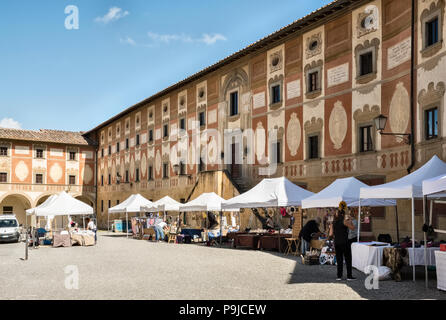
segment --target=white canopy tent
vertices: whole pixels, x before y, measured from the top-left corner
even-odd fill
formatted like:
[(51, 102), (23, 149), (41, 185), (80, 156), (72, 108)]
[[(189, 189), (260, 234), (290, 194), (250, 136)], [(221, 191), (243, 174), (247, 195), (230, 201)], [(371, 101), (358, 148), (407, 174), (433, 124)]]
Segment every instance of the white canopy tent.
[(264, 179), (251, 189), (244, 193), (222, 203), (221, 207), (226, 210), (231, 210), (243, 208), (272, 207), (300, 206), (303, 199), (310, 197), (313, 193), (302, 188), (296, 185), (284, 177), (279, 178)]
[[(151, 206), (153, 203), (145, 198), (139, 194), (133, 194), (124, 201), (121, 203), (113, 207), (108, 209), (108, 219), (109, 219), (110, 214), (121, 213), (125, 213), (126, 215), (126, 224), (128, 220), (128, 213), (140, 213), (141, 211), (141, 207), (147, 206)], [(126, 232), (128, 238), (128, 226), (126, 226)], [(109, 221), (108, 221), (108, 225), (109, 225)]]
[[(430, 179), (446, 173), (446, 163), (440, 159), (435, 154), (430, 160), (421, 167), (413, 172), (401, 178), (391, 182), (371, 187), (361, 188), (360, 192), (361, 204), (363, 201), (362, 199), (411, 199), (412, 231), (412, 247), (415, 248), (415, 217), (414, 213), (415, 209), (415, 199), (423, 199), (422, 184), (424, 180)], [(413, 267), (413, 279), (415, 282), (415, 264)]]
[[(345, 201), (348, 207), (359, 207), (360, 192), (360, 188), (366, 188), (370, 186), (353, 177), (334, 180), (334, 182), (319, 192), (307, 198), (302, 201), (302, 209), (313, 208), (338, 208), (340, 201)], [(364, 206), (376, 207), (385, 206), (395, 206), (397, 201), (390, 200), (372, 199), (362, 202)]]
[(150, 205), (146, 205), (141, 207), (141, 211), (151, 212), (166, 211), (174, 211), (178, 212), (180, 207), (181, 203), (175, 200), (168, 196), (166, 196), (154, 202)]
[(222, 242), (222, 222), (221, 224), (222, 216), (222, 211), (239, 211), (239, 209), (232, 209), (228, 210), (222, 208), (222, 205), (226, 200), (215, 193), (211, 192), (212, 193), (204, 193), (199, 196), (193, 200), (192, 200), (185, 204), (181, 204), (179, 207), (180, 211), (188, 212), (195, 211), (220, 211), (220, 247)]
[[(58, 194), (52, 195), (45, 201), (40, 205), (34, 208), (26, 210), (26, 215), (29, 216), (34, 215), (38, 217), (61, 216), (89, 215), (94, 214), (94, 209), (87, 204), (73, 197), (64, 191)], [(25, 260), (29, 259), (28, 258), (28, 232), (26, 232)], [(24, 227), (27, 229), (27, 226)]]
[(87, 204), (75, 198), (68, 194), (64, 190), (62, 192), (56, 195), (51, 196), (43, 203), (37, 207), (26, 210), (26, 215), (34, 215), (42, 217), (52, 216), (85, 215), (89, 215), (94, 213), (94, 209)]
[[(426, 221), (426, 202), (429, 197), (431, 201), (430, 205), (429, 220), (428, 225), (432, 225), (433, 203), (438, 202), (434, 199), (442, 199), (442, 201), (437, 201), (443, 204), (446, 197), (446, 174), (444, 174), (430, 179), (425, 180), (422, 182), (423, 202), (423, 221), (427, 222)], [(428, 286), (428, 281), (427, 258), (427, 250), (425, 244), (424, 248), (425, 270), (425, 277), (426, 289)], [(435, 232), (440, 233), (446, 233), (446, 230), (434, 229)], [(424, 232), (424, 241), (426, 244), (426, 236), (426, 232)]]
[[(215, 193), (211, 192), (212, 193), (204, 193), (199, 196), (193, 200), (190, 201), (184, 204), (180, 204), (179, 209), (181, 211), (187, 212), (196, 211), (222, 211), (222, 203), (226, 201), (226, 200)], [(226, 211), (238, 211), (238, 209), (234, 210), (223, 210)]]

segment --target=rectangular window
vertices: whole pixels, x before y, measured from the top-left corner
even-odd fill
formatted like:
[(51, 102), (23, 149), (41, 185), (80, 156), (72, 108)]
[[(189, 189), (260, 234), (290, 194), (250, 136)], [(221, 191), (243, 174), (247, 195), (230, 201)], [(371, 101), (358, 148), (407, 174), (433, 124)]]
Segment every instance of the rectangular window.
[(116, 177), (116, 183), (119, 184), (120, 184), (120, 177), (121, 179), (119, 172), (117, 172)]
[(163, 127), (163, 136), (164, 138), (168, 137), (168, 126), (166, 123)]
[(108, 146), (108, 154), (110, 157), (111, 153), (112, 155), (111, 146)]
[(366, 75), (372, 73), (373, 73), (373, 52), (371, 51), (368, 52), (360, 55), (359, 60), (360, 58), (360, 76)]
[(431, 108), (433, 109), (425, 110), (425, 136), (426, 140), (428, 140), (433, 139), (438, 137), (438, 109), (436, 108)]
[(108, 183), (110, 186), (112, 181), (111, 180), (111, 174), (108, 174)]
[(36, 158), (43, 158), (43, 149), (36, 149)]
[(103, 159), (104, 155), (104, 150), (102, 147), (101, 152), (101, 156)]
[(43, 184), (43, 174), (36, 174), (35, 179), (35, 183), (38, 184)]
[(185, 130), (186, 130), (185, 122), (185, 118), (181, 118), (183, 119), (180, 119), (180, 129)]
[(309, 83), (308, 91), (311, 92), (316, 91), (319, 89), (318, 78), (319, 73), (320, 72), (316, 71), (309, 74), (308, 85)]
[(104, 210), (104, 204), (102, 199), (101, 201), (101, 212), (105, 211)]
[(232, 92), (230, 95), (230, 116), (233, 116), (238, 114), (238, 92), (236, 91), (237, 92)]
[(198, 169), (199, 173), (200, 172), (204, 171), (204, 163), (201, 157), (200, 157)]
[(164, 163), (163, 166), (163, 178), (167, 178), (169, 177), (168, 173), (168, 169), (169, 169), (168, 163)]
[(153, 180), (153, 168), (154, 167), (150, 166), (148, 168), (148, 178), (149, 182), (151, 180)]
[(75, 161), (76, 159), (76, 152), (70, 151), (69, 154), (69, 160)]
[(182, 162), (180, 162), (179, 167), (180, 171), (179, 169), (179, 174), (181, 175), (185, 175), (186, 171), (185, 164)]
[(101, 176), (101, 186), (105, 185), (104, 184), (104, 178), (102, 174)]
[(129, 140), (130, 139), (126, 138), (126, 142), (125, 144), (127, 151), (129, 148)]
[(136, 145), (139, 146), (140, 144), (140, 135), (138, 135), (140, 134), (136, 135)]
[(205, 112), (200, 112), (199, 115), (199, 119), (200, 127), (203, 126), (205, 126)]
[(140, 180), (139, 175), (140, 171), (139, 173), (139, 168), (136, 168), (135, 173), (136, 178), (136, 182), (139, 182)]
[(71, 185), (75, 185), (76, 183), (76, 176), (72, 175), (70, 175), (69, 178), (69, 184)]
[(0, 147), (0, 156), (7, 156), (8, 154), (8, 148), (6, 147)]
[(319, 158), (319, 141), (318, 136), (312, 136), (310, 137), (309, 138), (309, 159), (315, 159)]
[(125, 177), (125, 182), (128, 183), (129, 181), (129, 172), (130, 171), (126, 170)]
[(116, 202), (116, 203), (118, 206), (120, 202), (119, 198)]
[(279, 103), (281, 101), (280, 92), (280, 85), (276, 85), (271, 88), (271, 90), (272, 104)]
[(149, 132), (149, 142), (153, 142), (153, 129), (150, 129)]
[(426, 47), (428, 47), (438, 42), (439, 40), (439, 31), (438, 27), (439, 27), (438, 21), (438, 17), (435, 17), (435, 18), (426, 23)]
[(13, 214), (13, 207), (11, 206), (4, 206), (3, 209), (3, 214)]
[(360, 139), (360, 152), (364, 152), (371, 151), (373, 150), (373, 146), (372, 133), (373, 128), (370, 124), (369, 126), (364, 126), (360, 127), (359, 137)]
[(280, 141), (279, 141), (272, 144), (273, 156), (273, 160), (272, 158), (273, 163), (281, 163), (282, 159), (281, 158), (281, 145)]
[(120, 151), (120, 143), (118, 142), (116, 146), (116, 150), (118, 154)]
[(108, 208), (111, 208), (111, 200), (108, 200)]
[(6, 183), (7, 181), (7, 173), (3, 172), (0, 172), (0, 183)]

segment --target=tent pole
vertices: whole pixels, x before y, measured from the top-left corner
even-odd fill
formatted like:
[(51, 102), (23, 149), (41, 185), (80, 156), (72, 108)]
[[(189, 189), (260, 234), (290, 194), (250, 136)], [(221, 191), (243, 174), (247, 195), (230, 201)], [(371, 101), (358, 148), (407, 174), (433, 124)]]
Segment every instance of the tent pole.
[(126, 232), (126, 236), (128, 239), (128, 228), (127, 224), (128, 218), (128, 213), (126, 210), (126, 219), (125, 224)]
[(28, 231), (27, 217), (27, 213), (25, 211), (25, 230), (26, 234), (25, 241), (26, 241), (25, 248), (25, 260), (28, 260)]
[(361, 198), (359, 198), (358, 216), (358, 230), (357, 241), (359, 244), (360, 240), (360, 234), (361, 218)]
[[(425, 285), (427, 289), (428, 287), (428, 277), (427, 258), (427, 241), (426, 232), (423, 232), (424, 242), (424, 255), (425, 273)], [(426, 196), (423, 196), (423, 222), (426, 223), (426, 209), (427, 201)], [(415, 258), (415, 253), (414, 256)]]
[(222, 246), (222, 223), (223, 211), (220, 211), (220, 249)]
[[(413, 257), (415, 257), (415, 214), (414, 205), (415, 205), (414, 201), (414, 197), (412, 196), (411, 202), (412, 206), (412, 241)], [(416, 271), (415, 260), (414, 258), (413, 265), (413, 279), (414, 283), (416, 281), (416, 277), (415, 273)]]
[(398, 216), (397, 205), (395, 205), (395, 211), (396, 225), (397, 241), (398, 244), (400, 240), (398, 239), (400, 239), (399, 234), (399, 221)]

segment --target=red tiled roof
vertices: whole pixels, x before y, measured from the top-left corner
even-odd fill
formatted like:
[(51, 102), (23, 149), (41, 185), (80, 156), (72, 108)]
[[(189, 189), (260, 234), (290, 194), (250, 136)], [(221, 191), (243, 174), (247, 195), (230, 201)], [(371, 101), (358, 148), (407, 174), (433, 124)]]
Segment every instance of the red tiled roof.
[(38, 131), (28, 130), (15, 129), (3, 128), (0, 127), (0, 139), (14, 140), (31, 141), (35, 141), (42, 142), (63, 144), (80, 145), (95, 145), (95, 143), (89, 139), (83, 136), (84, 132), (74, 132), (58, 130), (42, 129)]

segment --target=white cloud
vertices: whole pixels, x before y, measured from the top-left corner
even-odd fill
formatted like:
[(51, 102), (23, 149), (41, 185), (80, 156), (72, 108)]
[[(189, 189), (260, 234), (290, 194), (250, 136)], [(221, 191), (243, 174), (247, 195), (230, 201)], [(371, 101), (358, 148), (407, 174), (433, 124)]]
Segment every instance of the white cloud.
[(125, 17), (125, 16), (129, 15), (129, 12), (127, 11), (123, 11), (123, 9), (117, 7), (113, 7), (109, 9), (109, 10), (103, 17), (99, 17), (95, 18), (95, 22), (106, 24), (120, 19)]
[(7, 128), (16, 129), (20, 129), (22, 128), (20, 123), (11, 118), (4, 118), (0, 120), (0, 127)]
[(194, 38), (189, 35), (183, 34), (163, 34), (151, 32), (146, 33), (150, 39), (155, 42), (159, 42), (167, 44), (171, 42), (178, 41), (186, 43), (190, 43), (195, 42), (204, 43), (208, 45), (212, 45), (219, 41), (226, 41), (227, 38), (220, 34), (203, 34), (201, 38)]
[(228, 39), (226, 37), (221, 34), (212, 34), (214, 35), (207, 34), (203, 34), (202, 38), (200, 40), (208, 45), (210, 45), (215, 44), (218, 40), (225, 41)]
[(127, 44), (132, 46), (136, 46), (136, 41), (131, 38), (127, 36), (126, 38), (120, 38), (120, 42), (123, 44)]

